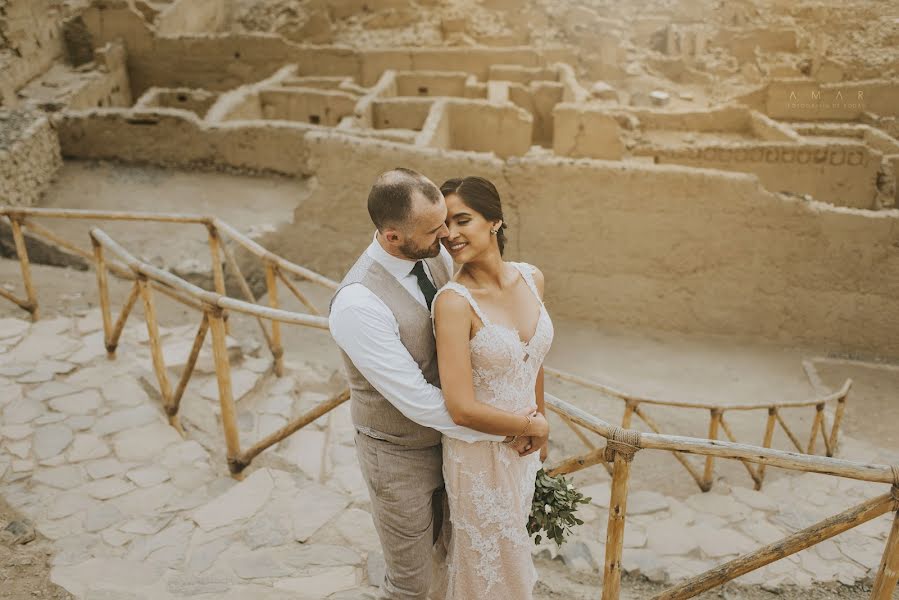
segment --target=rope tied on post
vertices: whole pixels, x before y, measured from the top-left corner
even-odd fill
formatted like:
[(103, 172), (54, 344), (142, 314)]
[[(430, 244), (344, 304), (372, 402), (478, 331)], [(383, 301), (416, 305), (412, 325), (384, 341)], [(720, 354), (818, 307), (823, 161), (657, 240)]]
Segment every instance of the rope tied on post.
[(612, 426), (609, 437), (607, 439), (604, 454), (605, 459), (608, 463), (614, 461), (616, 453), (620, 455), (624, 461), (631, 462), (637, 451), (641, 449), (641, 441), (640, 432), (634, 430), (621, 428), (616, 426)]

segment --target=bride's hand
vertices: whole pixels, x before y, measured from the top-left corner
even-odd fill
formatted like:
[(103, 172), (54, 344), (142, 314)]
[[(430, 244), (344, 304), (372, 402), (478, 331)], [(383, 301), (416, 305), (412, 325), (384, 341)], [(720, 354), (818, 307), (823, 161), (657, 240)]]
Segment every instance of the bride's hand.
[(524, 434), (536, 438), (548, 438), (549, 434), (549, 425), (544, 415), (538, 412), (533, 415), (530, 425)]
[(544, 461), (547, 453), (548, 445), (548, 437), (530, 437), (530, 445), (525, 447), (525, 451), (520, 453), (521, 458), (539, 451), (541, 457), (541, 461)]
[(519, 437), (515, 442), (510, 444), (510, 447), (514, 450), (520, 455), (522, 455), (531, 449), (532, 442), (532, 438), (528, 437)]

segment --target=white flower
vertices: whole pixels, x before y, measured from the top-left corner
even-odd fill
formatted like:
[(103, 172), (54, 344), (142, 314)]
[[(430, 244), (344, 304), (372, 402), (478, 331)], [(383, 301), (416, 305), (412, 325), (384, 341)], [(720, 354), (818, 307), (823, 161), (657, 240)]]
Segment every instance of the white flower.
[(549, 514), (550, 513), (552, 512), (552, 508), (549, 504), (545, 504), (544, 509), (545, 513)]
[(573, 491), (573, 485), (571, 484), (567, 484), (567, 490), (571, 491), (572, 489)]

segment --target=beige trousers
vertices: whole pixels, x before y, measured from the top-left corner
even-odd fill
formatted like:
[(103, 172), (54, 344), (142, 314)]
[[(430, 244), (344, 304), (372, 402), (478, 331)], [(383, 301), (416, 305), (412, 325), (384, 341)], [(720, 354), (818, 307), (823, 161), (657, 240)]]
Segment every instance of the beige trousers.
[[(355, 436), (356, 450), (362, 473), (368, 487), (371, 500), (373, 521), (381, 543), (387, 570), (377, 598), (387, 600), (439, 600), (442, 596), (446, 552), (442, 534), (449, 530), (442, 471), (442, 445), (425, 448), (407, 448), (357, 432)], [(429, 595), (433, 581), (436, 587)]]

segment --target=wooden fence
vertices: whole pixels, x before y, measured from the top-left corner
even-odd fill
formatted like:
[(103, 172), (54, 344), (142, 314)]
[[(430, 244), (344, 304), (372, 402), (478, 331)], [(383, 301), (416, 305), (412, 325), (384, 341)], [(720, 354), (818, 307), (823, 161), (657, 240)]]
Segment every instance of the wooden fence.
[[(172, 426), (185, 435), (178, 416), (182, 398), (192, 374), (207, 334), (211, 332), (212, 346), (229, 470), (237, 478), (257, 455), (348, 400), (349, 389), (344, 390), (314, 407), (248, 448), (241, 450), (226, 345), (226, 317), (229, 312), (246, 314), (256, 318), (274, 360), (274, 370), (277, 377), (283, 375), (283, 352), (280, 327), (282, 322), (327, 330), (328, 322), (288, 276), (294, 276), (333, 290), (338, 285), (329, 279), (271, 253), (219, 219), (194, 215), (126, 212), (6, 208), (0, 214), (10, 219), (27, 298), (20, 298), (0, 288), (3, 295), (29, 312), (35, 320), (38, 316), (38, 303), (27, 254), (23, 227), (54, 246), (81, 256), (93, 264), (97, 275), (105, 343), (109, 357), (113, 358), (125, 324), (138, 298), (142, 301), (153, 365), (164, 409)], [(49, 218), (151, 222), (206, 226), (215, 291), (207, 291), (165, 271), (137, 259), (102, 230), (94, 227), (90, 232), (91, 250), (81, 248), (35, 222), (38, 217)], [(161, 345), (154, 296), (156, 291), (200, 312), (201, 316), (192, 348), (177, 385), (173, 391)], [(264, 263), (269, 306), (259, 305), (223, 235), (244, 247)], [(133, 281), (130, 292), (114, 320), (108, 284), (108, 273)], [(312, 313), (305, 314), (279, 309), (278, 280)], [(246, 300), (232, 299), (225, 294), (225, 275), (222, 258), (235, 277)]]
[(793, 534), (680, 583), (656, 596), (656, 600), (680, 600), (692, 597), (780, 559), (812, 546), (889, 512), (896, 512), (871, 595), (872, 600), (890, 600), (899, 578), (899, 466), (869, 464), (771, 449), (717, 440), (710, 440), (636, 431), (617, 427), (547, 393), (546, 406), (561, 417), (606, 439), (605, 453), (613, 465), (603, 578), (602, 600), (618, 600), (620, 592), (621, 564), (631, 461), (639, 450), (648, 449), (733, 459), (792, 470), (818, 473), (860, 480), (893, 484), (887, 493), (869, 500)]
[[(243, 451), (240, 447), (226, 344), (226, 314), (231, 311), (256, 317), (274, 359), (275, 375), (283, 374), (280, 322), (327, 329), (327, 321), (284, 274), (288, 273), (335, 290), (333, 281), (276, 256), (217, 219), (203, 216), (5, 208), (0, 213), (10, 220), (27, 298), (22, 299), (0, 288), (0, 293), (38, 318), (38, 303), (28, 262), (23, 227), (58, 246), (90, 260), (96, 267), (107, 352), (113, 357), (126, 320), (139, 296), (142, 300), (153, 362), (165, 408), (171, 424), (182, 432), (178, 417), (179, 404), (207, 333), (210, 329), (229, 469), (238, 478), (256, 455), (348, 400), (350, 391), (344, 390)], [(636, 397), (581, 378), (547, 369), (551, 376), (572, 381), (622, 399), (626, 403), (624, 427), (614, 426), (548, 393), (545, 405), (577, 432), (587, 445), (592, 445), (578, 427), (606, 439), (605, 446), (550, 468), (550, 472), (571, 472), (597, 463), (610, 464), (612, 473), (602, 592), (602, 600), (617, 600), (620, 594), (622, 557), (631, 460), (642, 449), (704, 456), (707, 464), (703, 478), (688, 468), (700, 487), (711, 485), (711, 463), (716, 457), (742, 461), (759, 486), (766, 466), (891, 484), (889, 491), (789, 536), (680, 583), (655, 597), (660, 600), (687, 599), (892, 511), (896, 512), (872, 591), (871, 600), (889, 600), (899, 578), (899, 466), (861, 463), (813, 455), (815, 437), (821, 432), (827, 454), (832, 455), (850, 384), (849, 380), (837, 394), (807, 402), (736, 406), (709, 406)], [(215, 291), (207, 291), (135, 258), (100, 229), (90, 230), (92, 251), (83, 250), (33, 222), (36, 217), (148, 221), (205, 225), (208, 231)], [(202, 313), (192, 350), (176, 389), (172, 392), (160, 343), (153, 293), (158, 291)], [(658, 433), (658, 428), (640, 407), (641, 403), (710, 410), (710, 440)], [(762, 447), (736, 443), (723, 416), (725, 411), (767, 409), (766, 443)], [(259, 306), (221, 234), (223, 233), (264, 262), (270, 306)], [(806, 452), (778, 414), (781, 409), (814, 406), (817, 411)], [(133, 281), (132, 288), (115, 321), (112, 314), (108, 282), (109, 272)], [(277, 286), (279, 278), (313, 314), (303, 314), (279, 309)], [(779, 451), (768, 447), (775, 420), (783, 427), (800, 452)], [(226, 297), (221, 255), (237, 277), (246, 301)], [(836, 416), (828, 434), (822, 406), (833, 399), (838, 403)], [(628, 428), (634, 413), (654, 431), (641, 432)], [(719, 425), (732, 441), (716, 440)]]
[[(731, 442), (738, 442), (724, 414), (731, 411), (766, 411), (768, 415), (761, 447), (771, 448), (775, 428), (779, 424), (798, 452), (815, 454), (818, 434), (822, 437), (826, 456), (833, 456), (837, 444), (839, 430), (845, 411), (847, 398), (852, 382), (847, 379), (840, 390), (829, 395), (805, 401), (787, 401), (752, 404), (713, 404), (665, 400), (633, 395), (594, 381), (547, 367), (545, 374), (558, 380), (572, 383), (626, 403), (620, 427), (629, 429), (635, 415), (655, 433), (662, 433), (658, 424), (646, 411), (646, 405), (676, 407), (682, 409), (707, 411), (709, 415), (708, 439), (717, 440), (721, 428)], [(588, 437), (565, 416), (559, 415), (589, 449), (585, 454), (571, 457), (555, 467), (555, 474), (571, 473), (601, 463), (611, 475), (612, 469), (611, 464), (604, 460), (604, 451), (591, 442)], [(783, 418), (782, 411), (790, 409), (799, 409), (813, 407), (815, 411), (807, 444), (802, 445), (799, 439)], [(714, 471), (714, 456), (706, 456), (702, 474), (682, 453), (674, 451), (673, 455), (692, 477), (702, 491), (708, 491), (712, 488)], [(757, 491), (762, 488), (766, 469), (764, 463), (754, 467), (749, 461), (741, 460)], [(826, 422), (825, 408), (828, 403), (836, 403), (834, 419), (829, 428)]]

